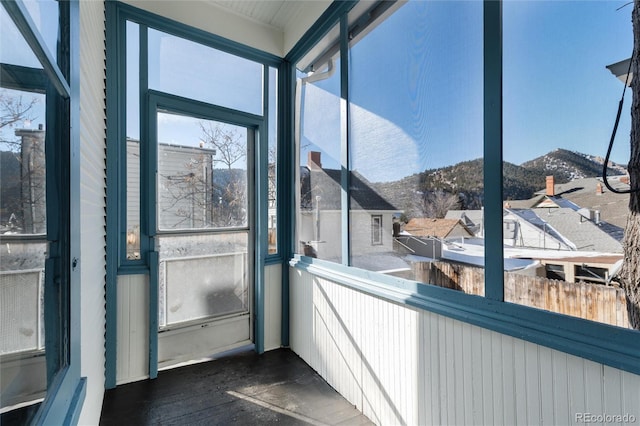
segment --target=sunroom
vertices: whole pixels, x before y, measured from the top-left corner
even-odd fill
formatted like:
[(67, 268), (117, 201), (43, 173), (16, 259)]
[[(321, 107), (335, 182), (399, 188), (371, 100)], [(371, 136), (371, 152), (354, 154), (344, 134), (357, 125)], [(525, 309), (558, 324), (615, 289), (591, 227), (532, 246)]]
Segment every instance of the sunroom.
[[(630, 5), (621, 2), (420, 1), (217, 1), (107, 1), (3, 0), (0, 10), (0, 310), (0, 395), (2, 417), (40, 424), (99, 424), (106, 390), (157, 378), (165, 371), (244, 347), (261, 354), (283, 348), (295, 353), (374, 424), (552, 424), (638, 422), (640, 418), (640, 340), (627, 312), (632, 309), (616, 274), (624, 258), (620, 237), (625, 231), (604, 214), (601, 195), (582, 206), (563, 198), (563, 186), (580, 178), (599, 178), (622, 86), (605, 67), (629, 57), (633, 47)], [(626, 189), (630, 114), (625, 105), (608, 175)], [(520, 208), (549, 182), (554, 175), (551, 202)]]

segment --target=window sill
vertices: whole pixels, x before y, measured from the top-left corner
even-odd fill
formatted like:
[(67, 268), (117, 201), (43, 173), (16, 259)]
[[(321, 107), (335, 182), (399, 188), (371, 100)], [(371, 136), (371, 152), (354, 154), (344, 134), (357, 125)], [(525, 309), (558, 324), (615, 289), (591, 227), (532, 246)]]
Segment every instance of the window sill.
[(636, 374), (640, 374), (640, 337), (637, 331), (608, 325), (520, 305), (492, 300), (482, 297), (412, 281), (302, 256), (296, 255), (290, 262), (290, 266), (367, 294), (400, 304), (442, 315), (517, 338), (522, 339)]

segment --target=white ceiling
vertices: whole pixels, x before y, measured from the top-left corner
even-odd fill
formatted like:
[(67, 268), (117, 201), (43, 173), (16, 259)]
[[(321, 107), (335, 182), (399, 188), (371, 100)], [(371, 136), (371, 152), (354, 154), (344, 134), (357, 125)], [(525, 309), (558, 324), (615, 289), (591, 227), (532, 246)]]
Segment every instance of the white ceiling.
[(249, 19), (272, 27), (283, 32), (287, 29), (288, 23), (296, 19), (305, 12), (305, 4), (312, 3), (308, 1), (292, 0), (264, 0), (260, 1), (250, 0), (207, 0), (212, 4), (240, 15)]
[(135, 6), (227, 38), (283, 57), (314, 23), (330, 4), (333, 0), (138, 0), (121, 0)]

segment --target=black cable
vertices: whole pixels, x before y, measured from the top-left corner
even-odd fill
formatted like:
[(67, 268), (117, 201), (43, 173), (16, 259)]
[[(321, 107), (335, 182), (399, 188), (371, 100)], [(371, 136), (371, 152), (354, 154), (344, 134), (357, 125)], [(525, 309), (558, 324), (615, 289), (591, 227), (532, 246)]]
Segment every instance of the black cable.
[(633, 61), (633, 54), (630, 59), (628, 71), (625, 79), (624, 86), (621, 99), (620, 99), (617, 113), (612, 133), (607, 152), (605, 158), (603, 168), (603, 181), (606, 187), (611, 191), (618, 194), (626, 194), (638, 192), (640, 191), (640, 188), (637, 188), (625, 190), (619, 190), (614, 188), (608, 183), (607, 174), (607, 170), (610, 156), (614, 142), (618, 127), (623, 106), (626, 89), (628, 85), (629, 76), (631, 72), (631, 65)]

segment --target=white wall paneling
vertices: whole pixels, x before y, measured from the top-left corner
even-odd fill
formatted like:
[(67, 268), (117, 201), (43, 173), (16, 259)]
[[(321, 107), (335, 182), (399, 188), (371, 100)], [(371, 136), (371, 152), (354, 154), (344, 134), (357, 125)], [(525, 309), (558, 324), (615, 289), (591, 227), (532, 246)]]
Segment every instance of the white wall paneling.
[(147, 275), (122, 275), (118, 277), (117, 306), (117, 350), (116, 381), (118, 385), (148, 378), (149, 366), (149, 340), (148, 336), (149, 324), (148, 312), (149, 300), (149, 280)]
[(436, 314), (416, 309), (355, 290), (295, 268), (290, 268), (291, 319), (291, 347), (331, 385), (377, 424), (574, 424), (578, 414), (635, 416), (636, 421), (640, 421), (640, 376)]
[(104, 392), (104, 373), (105, 287), (105, 204), (106, 180), (105, 145), (105, 27), (104, 4), (99, 1), (80, 1), (80, 8), (80, 131), (81, 179), (80, 183), (81, 197), (81, 257), (80, 261), (82, 285), (81, 290), (81, 375), (87, 378), (87, 391), (79, 421), (80, 424), (98, 424)]
[(265, 351), (276, 349), (281, 347), (282, 311), (282, 266), (279, 264), (265, 266), (265, 306), (264, 310), (265, 312), (264, 319), (265, 323), (264, 330), (264, 347)]

